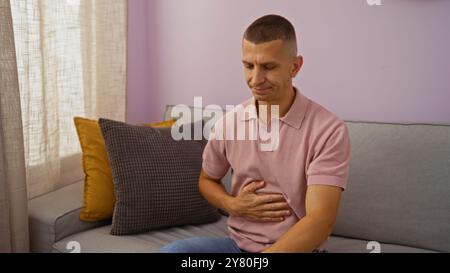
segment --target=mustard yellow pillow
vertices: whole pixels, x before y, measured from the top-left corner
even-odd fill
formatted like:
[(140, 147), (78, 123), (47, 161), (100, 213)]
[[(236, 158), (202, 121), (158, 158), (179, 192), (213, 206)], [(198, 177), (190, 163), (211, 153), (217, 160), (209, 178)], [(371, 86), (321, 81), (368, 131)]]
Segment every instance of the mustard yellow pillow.
[[(115, 203), (115, 199), (114, 192), (112, 175), (104, 141), (99, 125), (97, 121), (79, 117), (75, 117), (74, 120), (82, 151), (82, 164), (85, 175), (84, 188), (84, 207), (80, 214), (80, 220), (91, 222), (106, 219), (112, 217)], [(163, 122), (151, 124), (143, 124), (144, 126), (161, 127), (170, 127), (177, 121), (172, 119)]]
[(157, 123), (146, 124), (142, 124), (142, 126), (145, 126), (159, 128), (166, 128), (171, 127), (175, 124), (176, 120), (177, 119), (171, 119)]

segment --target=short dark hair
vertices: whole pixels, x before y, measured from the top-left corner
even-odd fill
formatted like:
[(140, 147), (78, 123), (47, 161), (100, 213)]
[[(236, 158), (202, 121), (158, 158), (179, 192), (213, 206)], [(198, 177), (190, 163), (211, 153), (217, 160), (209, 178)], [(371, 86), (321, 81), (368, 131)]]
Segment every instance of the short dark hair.
[(296, 37), (295, 30), (292, 24), (285, 18), (279, 15), (270, 14), (259, 18), (252, 23), (246, 30), (244, 34), (244, 39), (250, 42), (257, 44), (268, 42), (280, 39), (284, 41), (296, 41)]

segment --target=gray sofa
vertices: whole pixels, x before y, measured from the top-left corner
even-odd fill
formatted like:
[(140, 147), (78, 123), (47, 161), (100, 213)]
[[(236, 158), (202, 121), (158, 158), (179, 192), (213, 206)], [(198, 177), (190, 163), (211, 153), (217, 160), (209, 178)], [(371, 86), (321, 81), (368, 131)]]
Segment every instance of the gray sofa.
[[(344, 192), (338, 217), (333, 233), (326, 243), (326, 249), (330, 252), (345, 252), (368, 253), (373, 251), (390, 252), (450, 252), (450, 126), (442, 125), (372, 123), (347, 121), (351, 139), (352, 151), (348, 189)], [(110, 236), (110, 221), (94, 223), (86, 223), (79, 220), (79, 214), (82, 207), (83, 181), (76, 183), (29, 201), (31, 252), (70, 252), (71, 241), (78, 242), (82, 252), (158, 252), (160, 247), (175, 240), (195, 236), (226, 236), (227, 232), (225, 215), (219, 222), (205, 225), (176, 227), (127, 236)], [(228, 173), (223, 182), (228, 189), (231, 175)], [(164, 118), (168, 118), (173, 106), (167, 106)]]

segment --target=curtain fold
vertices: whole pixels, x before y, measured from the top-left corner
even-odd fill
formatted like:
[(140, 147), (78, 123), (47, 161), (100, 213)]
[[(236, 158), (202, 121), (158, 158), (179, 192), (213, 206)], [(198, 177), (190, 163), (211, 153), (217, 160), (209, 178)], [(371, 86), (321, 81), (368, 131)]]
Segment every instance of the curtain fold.
[(29, 199), (83, 179), (80, 149), (73, 121), (73, 116), (81, 116), (95, 119), (101, 117), (124, 121), (126, 112), (127, 44), (127, 0), (13, 0), (0, 0), (0, 252), (29, 252), (28, 215), (27, 205)]
[(102, 117), (124, 121), (126, 109), (126, 79), (127, 65), (126, 61), (127, 41), (127, 0), (15, 0), (11, 2), (15, 36), (24, 132), (25, 154), (27, 173), (28, 195), (31, 198), (81, 180), (83, 176), (80, 149), (73, 121), (73, 116), (79, 116), (96, 119)]
[(0, 117), (0, 252), (29, 252), (27, 197), (26, 177), (24, 151), (24, 147), (18, 77), (17, 69), (12, 20), (9, 0), (0, 0)]

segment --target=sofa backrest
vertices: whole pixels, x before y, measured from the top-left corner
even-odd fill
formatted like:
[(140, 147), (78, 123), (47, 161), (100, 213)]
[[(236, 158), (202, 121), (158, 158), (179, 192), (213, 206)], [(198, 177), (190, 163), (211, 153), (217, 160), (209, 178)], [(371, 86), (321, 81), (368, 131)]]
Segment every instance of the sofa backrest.
[[(334, 235), (402, 245), (446, 252), (450, 252), (450, 126), (442, 125), (396, 124), (359, 122), (346, 121), (349, 130), (351, 142), (351, 151), (350, 174), (347, 188), (342, 197), (338, 218), (333, 231)], [(168, 119), (174, 106), (167, 106), (163, 118)], [(228, 189), (231, 182), (230, 175), (223, 181)]]
[(436, 125), (391, 124), (356, 122), (346, 122), (349, 130), (351, 141), (351, 154), (350, 173), (347, 190), (343, 194), (339, 215), (333, 233), (337, 235), (416, 247), (446, 252), (450, 252), (450, 126)]

